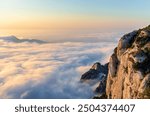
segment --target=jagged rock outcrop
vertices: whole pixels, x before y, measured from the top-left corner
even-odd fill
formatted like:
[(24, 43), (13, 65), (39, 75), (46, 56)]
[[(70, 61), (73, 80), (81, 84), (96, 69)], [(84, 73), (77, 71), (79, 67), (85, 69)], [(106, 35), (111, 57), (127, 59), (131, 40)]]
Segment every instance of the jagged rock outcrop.
[(106, 84), (107, 76), (103, 76), (100, 81), (99, 86), (96, 88), (95, 92), (100, 94), (101, 95), (106, 94)]
[(91, 68), (88, 72), (85, 73), (81, 76), (81, 80), (91, 80), (100, 78), (100, 79), (107, 75), (108, 71), (108, 64), (102, 65), (98, 62), (96, 62)]
[(119, 41), (118, 46), (114, 49), (114, 53), (110, 56), (109, 67), (108, 64), (104, 65), (104, 66), (99, 63), (95, 63), (89, 71), (82, 75), (81, 80), (91, 80), (99, 78), (100, 83), (98, 87), (96, 88), (95, 92), (100, 94), (98, 94), (92, 98), (95, 99), (107, 99), (105, 98), (114, 99), (129, 99), (150, 98), (150, 26), (148, 26), (148, 27), (134, 31), (123, 36)]
[(150, 98), (150, 26), (147, 27), (142, 29), (137, 30), (125, 35), (121, 38), (117, 47), (118, 48), (115, 48), (114, 52), (110, 58), (108, 75), (107, 80), (106, 93), (108, 98), (128, 99), (128, 98), (132, 99), (143, 98)]
[(81, 81), (90, 80), (98, 79), (99, 82), (100, 80), (99, 85), (95, 90), (95, 92), (99, 95), (92, 98), (97, 99), (99, 98), (100, 99), (106, 98), (106, 83), (108, 71), (108, 63), (104, 65), (102, 65), (98, 62), (96, 63), (95, 63), (89, 71), (85, 73), (81, 76)]

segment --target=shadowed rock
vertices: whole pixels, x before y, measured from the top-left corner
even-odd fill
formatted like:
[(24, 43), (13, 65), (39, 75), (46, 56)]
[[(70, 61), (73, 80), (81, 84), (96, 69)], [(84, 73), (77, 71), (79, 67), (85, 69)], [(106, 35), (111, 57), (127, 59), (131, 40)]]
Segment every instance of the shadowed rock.
[(88, 80), (92, 79), (90, 80), (94, 79), (98, 79), (99, 77), (99, 79), (103, 78), (104, 74), (105, 76), (105, 78), (108, 72), (108, 63), (104, 65), (102, 65), (98, 62), (94, 64), (89, 71), (85, 73), (81, 76), (81, 80)]
[(104, 65), (102, 65), (98, 62), (94, 64), (89, 71), (83, 74), (81, 78), (81, 81), (90, 80), (98, 79), (99, 82), (100, 80), (99, 84), (100, 85), (96, 88), (95, 93), (99, 94), (99, 96), (94, 96), (93, 99), (105, 99), (106, 97), (106, 83), (108, 71), (108, 63)]

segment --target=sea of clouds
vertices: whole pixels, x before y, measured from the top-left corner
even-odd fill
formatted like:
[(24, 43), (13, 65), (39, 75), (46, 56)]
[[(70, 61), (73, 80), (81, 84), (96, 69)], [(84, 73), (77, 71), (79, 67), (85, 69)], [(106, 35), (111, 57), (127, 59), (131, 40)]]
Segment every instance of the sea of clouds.
[(88, 71), (92, 64), (98, 61), (103, 64), (108, 62), (110, 56), (117, 43), (112, 41), (106, 42), (107, 41), (95, 42), (74, 42), (54, 43), (50, 43), (42, 44), (25, 42), (21, 43), (9, 42), (2, 40), (0, 40), (0, 98), (26, 98), (24, 99), (32, 98), (30, 99), (40, 98), (44, 99), (47, 98), (54, 99), (87, 98), (91, 98), (93, 95), (93, 87), (87, 83), (81, 83), (80, 80), (81, 75), (85, 72)]

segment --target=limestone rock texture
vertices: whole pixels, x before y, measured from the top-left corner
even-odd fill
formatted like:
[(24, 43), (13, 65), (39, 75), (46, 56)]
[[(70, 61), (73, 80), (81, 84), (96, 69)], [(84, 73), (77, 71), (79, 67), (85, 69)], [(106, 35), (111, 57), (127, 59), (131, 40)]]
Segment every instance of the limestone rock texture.
[(112, 99), (145, 99), (150, 98), (150, 26), (134, 31), (123, 36), (119, 41), (118, 46), (114, 49), (114, 53), (111, 55), (108, 68), (108, 72), (106, 88), (106, 92), (107, 98)]

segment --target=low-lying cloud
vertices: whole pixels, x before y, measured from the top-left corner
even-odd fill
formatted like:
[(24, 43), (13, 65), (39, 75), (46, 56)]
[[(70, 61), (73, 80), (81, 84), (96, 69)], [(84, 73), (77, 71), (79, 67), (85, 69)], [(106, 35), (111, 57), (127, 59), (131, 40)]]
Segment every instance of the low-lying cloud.
[(73, 98), (91, 98), (93, 95), (92, 87), (88, 84), (79, 82), (82, 73), (88, 70), (94, 62), (99, 61), (103, 63), (103, 64), (107, 62), (110, 55), (113, 49), (116, 45), (112, 42), (87, 43), (79, 42), (52, 43), (42, 44), (24, 42), (26, 43), (16, 43), (0, 41), (0, 98), (53, 98), (57, 99), (62, 98), (62, 99)]

